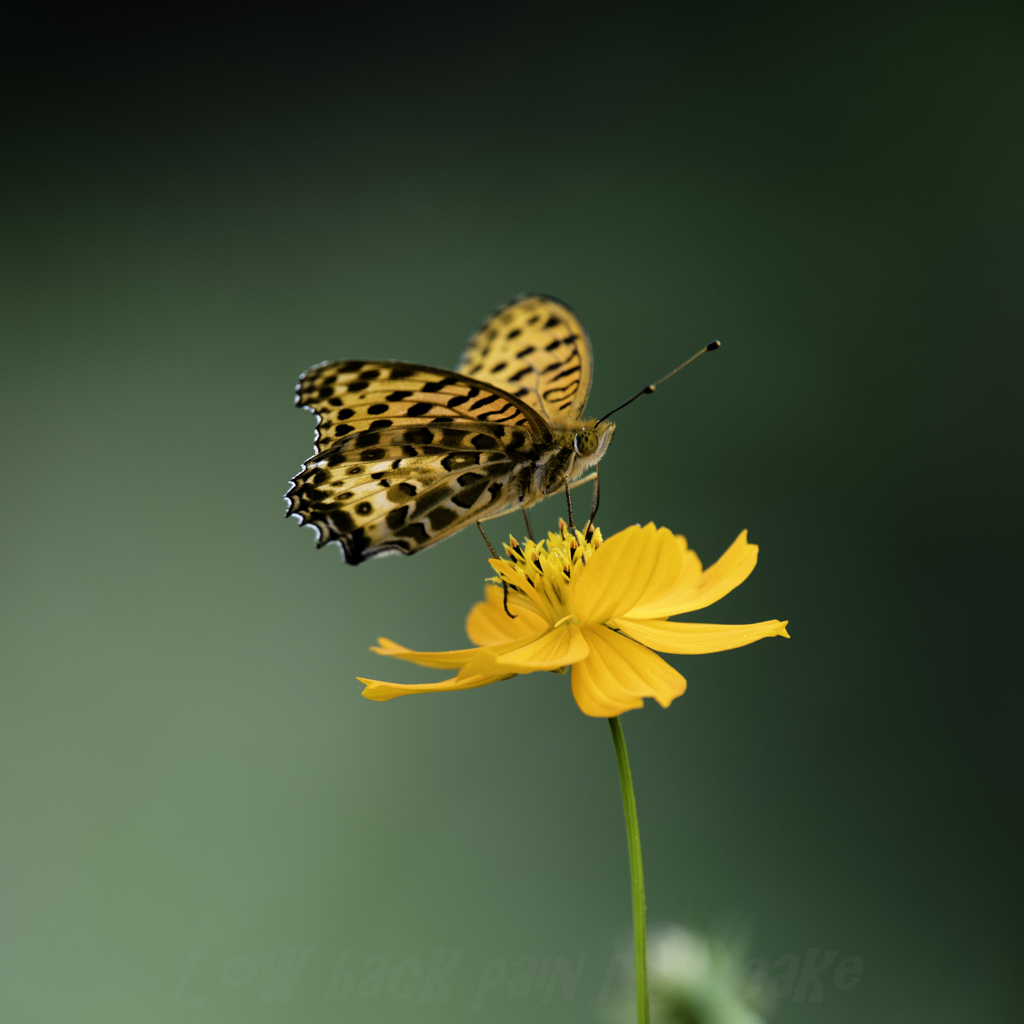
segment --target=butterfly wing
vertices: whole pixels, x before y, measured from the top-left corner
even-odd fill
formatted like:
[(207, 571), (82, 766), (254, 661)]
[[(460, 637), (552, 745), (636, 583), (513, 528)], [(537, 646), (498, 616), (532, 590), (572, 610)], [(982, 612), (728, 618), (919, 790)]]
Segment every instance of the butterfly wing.
[(490, 316), (471, 338), (458, 365), (459, 372), (502, 389), (534, 409), (551, 422), (577, 422), (582, 416), (592, 383), (593, 359), (589, 339), (580, 319), (569, 307), (555, 299), (540, 294), (517, 297)]
[(382, 430), (394, 426), (416, 426), (465, 420), (524, 425), (542, 439), (551, 439), (550, 428), (534, 409), (519, 398), (480, 380), (468, 378), (457, 372), (403, 362), (350, 360), (324, 363), (310, 369), (300, 377), (296, 391), (296, 404), (313, 412), (317, 416), (316, 449), (320, 454), (342, 439), (360, 431)]
[(339, 540), (350, 564), (390, 551), (411, 553), (447, 537), (474, 521), (498, 514), (516, 505), (538, 460), (555, 447), (551, 429), (535, 409), (498, 388), (451, 371), (401, 362), (343, 361), (316, 366), (299, 378), (296, 403), (317, 415), (316, 453), (293, 480), (287, 495), (289, 513), (318, 531), (320, 545)]
[(295, 478), (287, 495), (289, 512), (318, 531), (319, 546), (339, 540), (349, 563), (356, 564), (376, 555), (394, 551), (409, 554), (446, 538), (475, 521), (499, 515), (519, 505), (530, 484), (537, 463), (559, 453), (520, 424), (460, 421), (419, 425), (401, 424), (353, 433), (312, 458)]

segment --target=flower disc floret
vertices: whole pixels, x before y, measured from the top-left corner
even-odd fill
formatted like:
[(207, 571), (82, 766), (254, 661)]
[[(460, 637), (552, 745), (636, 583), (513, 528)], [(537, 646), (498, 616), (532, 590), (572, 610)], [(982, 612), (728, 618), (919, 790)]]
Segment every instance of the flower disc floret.
[(527, 540), (521, 546), (514, 537), (504, 547), (507, 559), (492, 559), (490, 563), (497, 573), (491, 582), (508, 585), (513, 605), (537, 610), (553, 625), (568, 617), (574, 616), (573, 583), (603, 541), (600, 530), (590, 526), (586, 533), (570, 532), (565, 522), (561, 520), (559, 533), (549, 532), (548, 537), (539, 541)]

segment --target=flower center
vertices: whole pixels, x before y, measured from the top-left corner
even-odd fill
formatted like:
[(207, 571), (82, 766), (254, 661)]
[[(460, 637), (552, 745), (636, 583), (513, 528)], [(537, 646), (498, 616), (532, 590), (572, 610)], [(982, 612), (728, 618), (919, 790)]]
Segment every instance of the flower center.
[(522, 546), (513, 537), (504, 547), (507, 558), (501, 560), (498, 583), (504, 581), (511, 588), (536, 603), (553, 624), (574, 617), (575, 611), (572, 595), (572, 585), (585, 568), (587, 559), (601, 545), (601, 532), (590, 524), (585, 534), (577, 531), (571, 534), (564, 520), (560, 520), (558, 534), (549, 532), (547, 540), (526, 540)]

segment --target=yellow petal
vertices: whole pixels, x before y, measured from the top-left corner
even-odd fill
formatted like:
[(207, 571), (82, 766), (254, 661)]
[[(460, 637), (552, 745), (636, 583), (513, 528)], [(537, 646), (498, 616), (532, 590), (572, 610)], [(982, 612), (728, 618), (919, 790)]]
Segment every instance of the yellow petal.
[(535, 634), (549, 626), (548, 621), (538, 614), (533, 604), (524, 602), (514, 593), (509, 594), (509, 610), (516, 618), (511, 618), (504, 609), (502, 588), (491, 585), (485, 588), (485, 601), (477, 603), (470, 612), (466, 624), (466, 631), (472, 641), (480, 646), (502, 643)]
[(636, 621), (629, 617), (610, 621), (609, 625), (642, 644), (657, 651), (679, 654), (698, 654), (718, 652), (745, 646), (763, 638), (774, 636), (790, 637), (785, 628), (788, 623), (774, 620), (745, 625), (722, 625), (656, 620)]
[(534, 671), (552, 671), (580, 661), (589, 655), (589, 646), (579, 625), (574, 623), (566, 623), (523, 641), (481, 648), (468, 668), (480, 672), (528, 673)]
[(652, 522), (642, 527), (632, 526), (611, 537), (595, 551), (580, 574), (573, 593), (576, 611), (583, 623), (602, 623), (611, 618), (631, 613), (637, 604), (658, 599), (665, 592), (670, 590), (682, 571), (682, 561), (679, 547), (673, 534), (666, 528), (656, 528)]
[(699, 575), (694, 574), (694, 563), (684, 558), (684, 565), (673, 587), (652, 599), (646, 598), (627, 612), (620, 612), (619, 615), (627, 614), (632, 619), (665, 618), (706, 607), (719, 600), (738, 586), (751, 574), (757, 562), (758, 547), (747, 542), (747, 531), (744, 530), (716, 563)]
[(695, 552), (688, 547), (685, 537), (676, 534), (676, 541), (679, 546), (682, 559), (682, 568), (679, 576), (673, 585), (673, 589), (687, 585), (696, 586), (699, 582), (703, 569), (701, 561)]
[(404, 647), (384, 637), (379, 637), (377, 645), (370, 648), (373, 652), (411, 662), (427, 667), (440, 668), (460, 668), (466, 665), (477, 652), (477, 648), (439, 652), (417, 652)]
[(653, 652), (603, 626), (584, 628), (585, 637), (590, 647), (590, 656), (572, 667), (572, 690), (578, 705), (585, 714), (595, 717), (613, 717), (629, 709), (642, 707), (643, 697), (653, 697), (664, 708), (685, 691), (686, 679)]
[(446, 692), (464, 690), (487, 685), (508, 676), (471, 674), (464, 676), (458, 676), (438, 683), (402, 685), (359, 677), (358, 681), (364, 684), (363, 696), (373, 701), (385, 701), (398, 697), (418, 693)]

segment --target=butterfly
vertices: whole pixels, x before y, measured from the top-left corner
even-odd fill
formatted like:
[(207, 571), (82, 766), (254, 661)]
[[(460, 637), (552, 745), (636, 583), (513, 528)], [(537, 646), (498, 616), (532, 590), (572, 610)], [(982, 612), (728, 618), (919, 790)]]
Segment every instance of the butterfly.
[(527, 295), (514, 299), (491, 315), (470, 339), (455, 372), (401, 361), (353, 360), (320, 363), (299, 377), (295, 402), (317, 416), (315, 452), (291, 482), (288, 514), (318, 531), (319, 546), (338, 541), (350, 565), (389, 552), (413, 553), (447, 538), (468, 525), (532, 506), (582, 476), (597, 464), (610, 445), (614, 424), (581, 417), (591, 388), (593, 361), (590, 342), (579, 318), (567, 305), (545, 295)]

